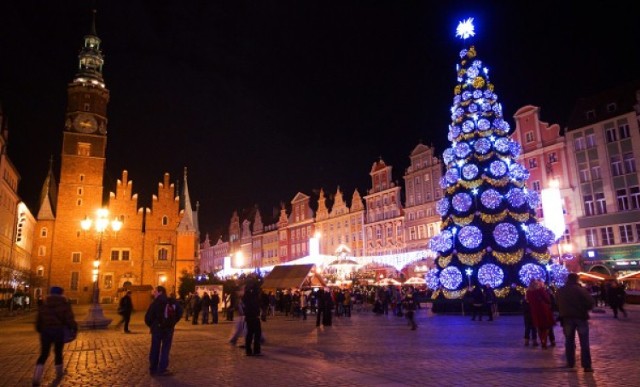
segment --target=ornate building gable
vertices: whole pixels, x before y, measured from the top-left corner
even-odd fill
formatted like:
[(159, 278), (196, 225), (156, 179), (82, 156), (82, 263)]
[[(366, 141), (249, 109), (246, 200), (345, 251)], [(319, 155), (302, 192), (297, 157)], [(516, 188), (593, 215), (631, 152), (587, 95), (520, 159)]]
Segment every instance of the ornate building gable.
[(152, 256), (147, 256), (146, 260), (152, 264), (154, 269), (167, 270), (173, 266), (176, 255), (176, 230), (180, 221), (179, 202), (179, 198), (175, 194), (175, 188), (174, 184), (170, 183), (170, 174), (165, 172), (163, 182), (158, 184), (158, 191), (157, 195), (153, 195), (151, 209), (147, 209), (144, 223), (145, 227), (145, 245), (149, 247), (145, 249), (145, 254), (152, 254)]
[(110, 192), (109, 207), (111, 215), (118, 218), (123, 224), (123, 229), (134, 229), (141, 231), (143, 219), (143, 208), (137, 208), (137, 202), (138, 194), (132, 194), (132, 181), (128, 179), (128, 171), (123, 170), (121, 179), (118, 179), (116, 185), (116, 192)]
[(261, 214), (258, 208), (256, 207), (254, 219), (253, 224), (253, 229), (254, 235), (262, 234), (264, 230), (264, 223), (263, 225)]
[(352, 197), (351, 203), (350, 212), (362, 211), (365, 210), (364, 204), (362, 198), (357, 189), (355, 189), (353, 194)]
[(330, 217), (335, 217), (347, 214), (349, 210), (343, 198), (343, 194), (338, 186), (336, 192), (334, 199), (334, 202), (330, 213)]
[(318, 209), (316, 213), (316, 221), (321, 221), (325, 220), (329, 217), (329, 213), (328, 209), (326, 205), (326, 198), (323, 189), (320, 189), (319, 197), (318, 202)]
[(238, 212), (234, 210), (234, 211), (230, 220), (229, 231), (229, 243), (233, 243), (239, 240), (241, 231), (240, 226), (240, 222)]

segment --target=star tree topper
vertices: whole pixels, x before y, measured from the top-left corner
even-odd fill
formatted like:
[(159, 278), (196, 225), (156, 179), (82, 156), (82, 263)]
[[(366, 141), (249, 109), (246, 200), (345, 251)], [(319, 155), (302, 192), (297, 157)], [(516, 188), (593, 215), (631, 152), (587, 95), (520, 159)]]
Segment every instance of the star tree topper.
[(475, 35), (474, 27), (473, 22), (474, 18), (469, 18), (467, 19), (459, 22), (459, 23), (456, 29), (456, 37), (461, 37), (462, 39), (466, 39)]

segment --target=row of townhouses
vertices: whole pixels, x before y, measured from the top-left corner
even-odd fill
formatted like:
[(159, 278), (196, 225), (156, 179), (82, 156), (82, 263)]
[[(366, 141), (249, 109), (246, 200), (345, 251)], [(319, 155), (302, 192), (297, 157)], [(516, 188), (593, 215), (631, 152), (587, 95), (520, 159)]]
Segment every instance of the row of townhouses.
[[(515, 128), (512, 137), (522, 145), (523, 151), (518, 161), (530, 170), (527, 188), (539, 191), (552, 186), (559, 186), (566, 229), (551, 254), (574, 270), (594, 270), (607, 273), (632, 271), (640, 267), (640, 185), (636, 161), (640, 156), (640, 84), (632, 83), (577, 101), (565, 128), (541, 120), (539, 106), (524, 106), (514, 114)], [(280, 216), (274, 224), (264, 225), (258, 208), (246, 219), (240, 219), (236, 211), (230, 219), (228, 241), (221, 237), (212, 242), (207, 235), (200, 249), (200, 269), (205, 272), (216, 272), (224, 268), (226, 259), (232, 267), (249, 269), (277, 265), (309, 255), (310, 240), (319, 239), (319, 255), (335, 255), (345, 245), (354, 257), (365, 256), (396, 255), (423, 250), (427, 261), (435, 255), (427, 250), (428, 241), (440, 231), (440, 218), (435, 210), (437, 201), (444, 195), (439, 183), (445, 167), (434, 147), (419, 144), (409, 153), (409, 165), (403, 173), (404, 187), (397, 186), (392, 179), (392, 167), (381, 159), (373, 163), (370, 173), (372, 183), (363, 197), (356, 188), (347, 201), (339, 187), (330, 204), (323, 189), (315, 199), (299, 191), (287, 206), (282, 206)], [(540, 221), (544, 221), (542, 206), (537, 211)]]
[[(409, 166), (403, 171), (404, 188), (392, 180), (392, 167), (381, 159), (373, 163), (370, 173), (371, 186), (361, 193), (357, 189), (351, 193), (320, 191), (316, 198), (299, 192), (281, 209), (279, 218), (263, 222), (259, 208), (243, 220), (234, 212), (229, 225), (228, 237), (201, 241), (198, 218), (198, 204), (194, 210), (189, 196), (186, 168), (180, 188), (172, 183), (168, 173), (161, 177), (150, 208), (140, 207), (128, 171), (123, 171), (114, 187), (104, 187), (108, 122), (107, 105), (111, 97), (102, 74), (104, 61), (94, 19), (78, 56), (77, 72), (67, 87), (68, 98), (64, 121), (61, 125), (62, 145), (59, 169), (51, 161), (36, 211), (28, 208), (17, 193), (21, 176), (7, 154), (8, 124), (0, 108), (0, 301), (5, 301), (20, 289), (37, 298), (53, 285), (63, 286), (71, 300), (90, 303), (96, 293), (104, 303), (115, 299), (123, 287), (164, 285), (176, 292), (182, 273), (215, 272), (229, 264), (233, 267), (251, 269), (279, 264), (310, 255), (310, 241), (315, 238), (321, 255), (335, 255), (338, 249), (348, 249), (353, 257), (399, 255), (418, 252), (427, 260), (433, 256), (427, 249), (429, 239), (440, 231), (440, 218), (434, 210), (443, 193), (439, 183), (444, 169), (437, 150), (419, 143), (409, 154)], [(523, 145), (520, 161), (530, 169), (529, 189), (541, 190), (555, 182), (561, 189), (566, 232), (554, 253), (571, 264), (609, 272), (634, 270), (640, 260), (640, 184), (635, 161), (640, 157), (640, 84), (635, 83), (578, 101), (565, 129), (542, 122), (539, 107), (524, 106), (515, 113), (514, 138)]]

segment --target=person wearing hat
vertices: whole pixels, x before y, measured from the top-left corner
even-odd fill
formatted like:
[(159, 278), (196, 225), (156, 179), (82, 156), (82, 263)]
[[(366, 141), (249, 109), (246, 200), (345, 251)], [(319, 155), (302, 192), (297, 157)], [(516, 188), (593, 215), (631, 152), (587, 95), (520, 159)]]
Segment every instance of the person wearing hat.
[(129, 329), (129, 324), (133, 308), (132, 300), (131, 296), (132, 292), (129, 290), (127, 290), (124, 296), (120, 299), (119, 303), (118, 312), (122, 317), (121, 321), (116, 324), (117, 329), (124, 322), (124, 333), (132, 333)]
[(49, 294), (42, 306), (38, 309), (38, 313), (36, 321), (36, 329), (40, 336), (41, 352), (37, 360), (33, 378), (33, 386), (40, 386), (44, 371), (44, 365), (49, 355), (52, 343), (54, 347), (54, 362), (56, 373), (56, 378), (60, 379), (64, 376), (63, 363), (64, 330), (65, 326), (77, 332), (78, 327), (70, 304), (67, 299), (63, 294), (64, 290), (60, 287), (54, 285), (50, 290)]
[(589, 335), (589, 312), (594, 306), (594, 300), (589, 291), (581, 286), (578, 282), (579, 275), (575, 273), (569, 273), (566, 284), (557, 291), (557, 302), (559, 310), (559, 316), (562, 322), (565, 339), (565, 354), (567, 363), (565, 368), (574, 369), (576, 360), (575, 355), (576, 346), (575, 343), (575, 334), (578, 333), (580, 343), (581, 359), (581, 364), (585, 372), (593, 372), (590, 352)]

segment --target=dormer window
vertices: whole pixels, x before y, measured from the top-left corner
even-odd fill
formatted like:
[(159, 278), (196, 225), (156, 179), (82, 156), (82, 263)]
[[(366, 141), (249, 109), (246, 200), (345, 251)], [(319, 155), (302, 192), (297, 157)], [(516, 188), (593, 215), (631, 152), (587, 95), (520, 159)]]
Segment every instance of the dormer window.
[(617, 107), (618, 106), (614, 103), (609, 103), (607, 106), (607, 112), (611, 113), (612, 112), (616, 111)]
[(588, 110), (590, 111), (586, 111), (586, 118), (590, 120), (595, 118), (596, 117), (595, 110)]

